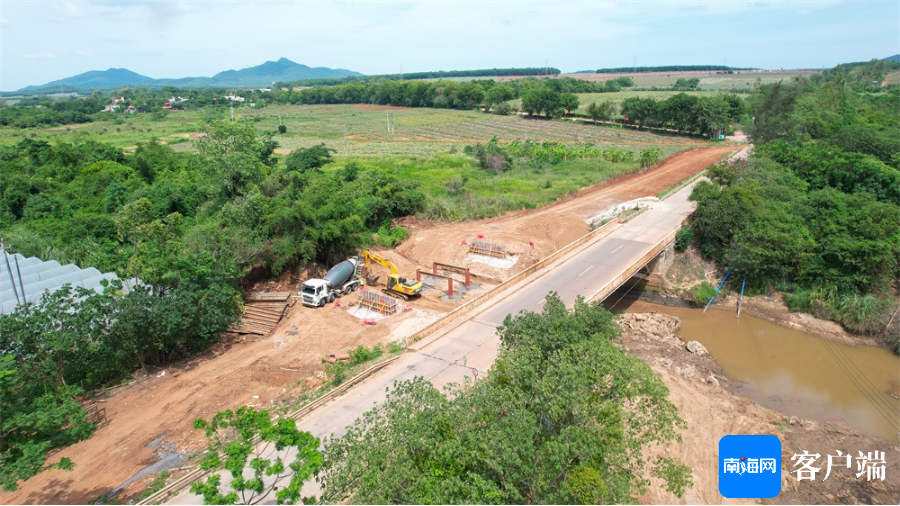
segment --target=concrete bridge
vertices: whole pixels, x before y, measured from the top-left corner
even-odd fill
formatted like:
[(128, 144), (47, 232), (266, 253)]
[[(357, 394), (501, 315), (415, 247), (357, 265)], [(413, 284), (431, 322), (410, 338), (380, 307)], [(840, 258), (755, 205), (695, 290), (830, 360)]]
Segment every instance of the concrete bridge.
[[(436, 331), (410, 345), (411, 350), (365, 380), (298, 418), (298, 427), (323, 439), (333, 434), (340, 435), (359, 417), (385, 398), (385, 390), (396, 382), (423, 376), (439, 388), (450, 382), (461, 382), (477, 373), (480, 377), (486, 374), (497, 355), (500, 342), (495, 330), (507, 316), (523, 310), (539, 312), (547, 294), (555, 290), (567, 305), (572, 305), (579, 295), (591, 301), (604, 299), (633, 277), (657, 258), (664, 263), (671, 260), (675, 234), (695, 207), (688, 199), (693, 187), (692, 183), (623, 224), (614, 224), (574, 245), (535, 272), (526, 272), (522, 279), (500, 286), (484, 301), (472, 308), (452, 312)], [(202, 504), (202, 498), (190, 494), (185, 488), (170, 500), (170, 504)], [(308, 481), (303, 491), (304, 496), (318, 494), (318, 483)], [(152, 496), (145, 501), (160, 501), (166, 498)]]

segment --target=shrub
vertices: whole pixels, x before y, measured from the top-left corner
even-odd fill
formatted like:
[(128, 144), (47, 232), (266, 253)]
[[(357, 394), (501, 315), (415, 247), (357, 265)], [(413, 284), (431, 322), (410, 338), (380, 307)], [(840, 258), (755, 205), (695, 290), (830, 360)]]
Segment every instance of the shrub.
[(386, 224), (381, 227), (375, 237), (375, 241), (377, 245), (386, 248), (390, 248), (399, 244), (409, 236), (409, 232), (407, 228), (403, 227), (392, 227)]
[(287, 128), (286, 125), (278, 125), (278, 127), (277, 129), (279, 134), (284, 134), (287, 132)]
[(501, 115), (510, 115), (513, 111), (512, 106), (507, 102), (502, 102), (495, 105), (492, 110), (494, 114)]
[(687, 249), (691, 242), (693, 238), (693, 232), (690, 226), (685, 226), (676, 232), (675, 242), (674, 246), (676, 251), (682, 252)]
[(691, 292), (694, 303), (698, 306), (703, 306), (715, 295), (715, 288), (707, 282), (704, 282), (692, 288), (692, 292)]

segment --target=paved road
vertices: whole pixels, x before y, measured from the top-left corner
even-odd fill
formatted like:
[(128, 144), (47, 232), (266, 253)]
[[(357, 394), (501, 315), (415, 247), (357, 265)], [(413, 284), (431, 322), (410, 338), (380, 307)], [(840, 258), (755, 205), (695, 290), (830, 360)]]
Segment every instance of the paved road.
[[(688, 186), (601, 238), (580, 247), (546, 268), (516, 285), (472, 313), (463, 323), (430, 337), (392, 364), (298, 422), (298, 427), (323, 439), (333, 434), (341, 435), (352, 422), (384, 399), (386, 390), (395, 382), (423, 376), (439, 387), (451, 382), (459, 382), (473, 375), (473, 368), (484, 376), (497, 355), (499, 343), (495, 330), (507, 315), (523, 311), (540, 311), (545, 295), (555, 290), (567, 305), (571, 305), (579, 295), (589, 297), (611, 283), (636, 261), (645, 256), (676, 229), (693, 210), (695, 205), (687, 200), (693, 185)], [(201, 498), (184, 491), (169, 503), (174, 504), (202, 504)], [(316, 483), (307, 483), (303, 495), (310, 495), (318, 492)]]

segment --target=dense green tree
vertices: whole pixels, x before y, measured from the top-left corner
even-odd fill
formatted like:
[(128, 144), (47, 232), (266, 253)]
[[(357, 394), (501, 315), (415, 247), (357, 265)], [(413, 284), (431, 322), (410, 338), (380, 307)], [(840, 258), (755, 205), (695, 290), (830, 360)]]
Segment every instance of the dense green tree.
[(294, 504), (301, 499), (301, 490), (303, 483), (317, 472), (322, 464), (322, 454), (318, 451), (320, 440), (309, 433), (298, 430), (294, 421), (289, 418), (281, 418), (273, 422), (268, 411), (259, 411), (251, 407), (242, 407), (235, 411), (228, 410), (218, 413), (209, 421), (199, 419), (193, 424), (196, 429), (204, 430), (206, 435), (211, 441), (205, 456), (199, 466), (206, 471), (226, 470), (231, 476), (230, 491), (221, 487), (221, 474), (213, 474), (204, 481), (198, 481), (191, 484), (190, 492), (203, 496), (205, 504), (258, 504), (275, 491), (276, 504)]
[(753, 112), (753, 124), (750, 134), (755, 144), (764, 144), (778, 139), (789, 140), (796, 138), (799, 128), (799, 122), (792, 115), (796, 103), (800, 95), (800, 88), (796, 85), (785, 84), (780, 81), (774, 84), (761, 86), (756, 99), (756, 106)]
[(543, 115), (549, 117), (562, 115), (564, 107), (560, 93), (548, 88), (535, 88), (525, 92), (522, 96), (522, 109), (530, 115)]
[(515, 97), (515, 92), (513, 88), (504, 84), (498, 84), (491, 87), (485, 94), (485, 106), (489, 109), (500, 103), (508, 101)]
[(607, 100), (602, 102), (591, 102), (588, 106), (586, 111), (587, 115), (595, 122), (598, 121), (609, 121), (612, 117), (615, 107), (613, 102)]
[(15, 491), (18, 487), (18, 483), (48, 469), (71, 469), (74, 464), (67, 457), (51, 464), (46, 464), (47, 452), (90, 437), (95, 427), (87, 418), (87, 414), (74, 398), (82, 391), (74, 385), (42, 389), (21, 374), (12, 355), (3, 354), (0, 358), (0, 427), (0, 488), (5, 491)]
[(267, 136), (258, 135), (252, 123), (246, 122), (231, 123), (223, 122), (214, 122), (207, 129), (206, 134), (196, 142), (202, 170), (210, 176), (211, 184), (218, 187), (220, 197), (226, 200), (243, 194), (249, 186), (261, 182), (274, 160), (271, 156), (276, 146)]
[(326, 147), (324, 143), (320, 143), (309, 148), (301, 148), (294, 151), (287, 156), (285, 163), (287, 171), (292, 171), (305, 172), (311, 170), (318, 170), (331, 162), (332, 158), (331, 154), (336, 150)]
[(645, 488), (651, 475), (659, 476), (666, 487), (680, 496), (690, 484), (690, 470), (675, 458), (648, 459), (646, 449), (677, 439), (676, 428), (683, 425), (661, 379), (643, 362), (622, 352), (614, 343), (619, 331), (610, 312), (579, 300), (570, 312), (555, 294), (548, 297), (542, 314), (528, 313), (508, 317), (500, 329), (501, 351), (488, 377), (443, 394), (422, 378), (396, 384), (386, 401), (353, 424), (344, 436), (326, 441), (322, 480), (326, 502), (427, 504), (632, 503)]

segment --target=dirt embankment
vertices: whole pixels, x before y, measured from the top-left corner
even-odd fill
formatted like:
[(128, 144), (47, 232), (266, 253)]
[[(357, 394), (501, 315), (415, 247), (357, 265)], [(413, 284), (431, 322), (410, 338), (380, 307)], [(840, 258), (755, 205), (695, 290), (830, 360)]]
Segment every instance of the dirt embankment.
[[(849, 332), (836, 322), (819, 318), (809, 314), (792, 311), (784, 301), (781, 292), (751, 296), (744, 296), (741, 302), (742, 313), (768, 320), (774, 323), (825, 339), (850, 345), (859, 345), (884, 346), (884, 340), (874, 337), (855, 334)], [(665, 274), (654, 276), (649, 285), (654, 291), (645, 291), (640, 294), (640, 298), (663, 305), (692, 305), (691, 288), (704, 282), (717, 287), (726, 272), (717, 267), (714, 262), (703, 258), (695, 246), (690, 246), (683, 252), (677, 253), (670, 267)], [(739, 296), (727, 285), (715, 302), (714, 307), (736, 311)], [(900, 325), (900, 319), (896, 319), (893, 326)]]
[[(657, 479), (651, 479), (651, 488), (638, 501), (647, 504), (835, 504), (896, 504), (900, 498), (900, 448), (897, 444), (861, 434), (844, 425), (820, 423), (798, 419), (763, 407), (738, 393), (739, 383), (726, 379), (712, 356), (687, 351), (685, 344), (675, 336), (679, 326), (679, 319), (670, 315), (629, 313), (621, 316), (619, 322), (623, 329), (622, 344), (627, 353), (637, 356), (658, 372), (670, 391), (670, 400), (676, 405), (688, 428), (681, 431), (682, 441), (659, 451), (678, 457), (692, 468), (693, 485), (681, 499), (664, 490)], [(733, 500), (723, 498), (718, 492), (718, 442), (724, 435), (753, 435), (776, 435), (782, 441), (782, 492), (773, 499), (756, 500), (750, 499)], [(856, 477), (857, 469), (835, 468), (827, 480), (823, 480), (828, 455), (837, 455), (837, 449), (856, 456), (858, 452), (884, 451), (886, 460), (885, 480), (867, 481), (866, 476)], [(804, 452), (823, 455), (817, 464), (822, 469), (815, 481), (797, 482), (792, 456)]]

